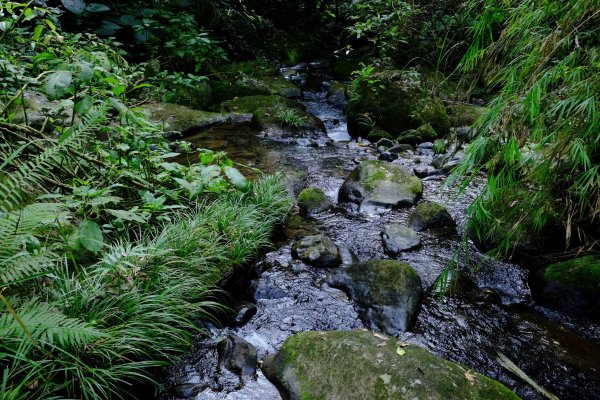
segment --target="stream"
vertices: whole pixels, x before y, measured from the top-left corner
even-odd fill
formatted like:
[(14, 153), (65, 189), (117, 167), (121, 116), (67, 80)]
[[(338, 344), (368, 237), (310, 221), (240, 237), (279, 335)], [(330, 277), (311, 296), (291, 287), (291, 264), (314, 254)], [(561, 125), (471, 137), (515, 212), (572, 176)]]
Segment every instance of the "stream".
[[(337, 203), (338, 189), (360, 160), (377, 159), (379, 155), (374, 144), (350, 139), (342, 109), (328, 104), (321, 83), (332, 79), (318, 71), (304, 87), (303, 103), (308, 111), (324, 122), (328, 133), (281, 140), (270, 139), (250, 125), (220, 126), (186, 139), (199, 147), (226, 151), (232, 160), (270, 173), (281, 172), (288, 178), (293, 196), (305, 187), (319, 187), (334, 203), (333, 209), (311, 216), (295, 215), (276, 235), (274, 248), (265, 254), (245, 273), (239, 273), (231, 288), (234, 308), (241, 310), (237, 318), (220, 327), (205, 322), (211, 337), (198, 337), (195, 349), (170, 367), (164, 380), (165, 391), (159, 399), (249, 399), (274, 400), (281, 399), (279, 392), (259, 371), (254, 378), (243, 378), (219, 366), (217, 344), (226, 335), (235, 334), (256, 347), (259, 360), (277, 350), (288, 336), (306, 330), (344, 330), (364, 328), (351, 300), (340, 290), (329, 287), (325, 281), (327, 270), (311, 267), (291, 257), (291, 245), (297, 238), (318, 233), (326, 235), (342, 248), (347, 258), (354, 257), (361, 261), (386, 258), (380, 234), (387, 224), (407, 222), (410, 209), (386, 210), (358, 210), (356, 206)], [(421, 249), (403, 253), (398, 258), (411, 264), (421, 277), (425, 295), (415, 328), (401, 335), (402, 340), (419, 345), (447, 359), (461, 363), (503, 383), (525, 399), (543, 399), (538, 392), (501, 366), (497, 360), (499, 352), (503, 353), (536, 382), (562, 399), (600, 399), (600, 325), (584, 318), (570, 316), (541, 307), (532, 301), (527, 268), (486, 257), (469, 244), (469, 256), (477, 265), (477, 272), (462, 272), (457, 290), (441, 296), (431, 287), (461, 247), (466, 206), (476, 197), (484, 178), (475, 181), (467, 191), (459, 196), (442, 186), (444, 176), (431, 176), (423, 179), (423, 199), (437, 202), (446, 206), (458, 226), (458, 234), (442, 235), (433, 231), (421, 232)], [(392, 162), (412, 171), (415, 166), (429, 165), (434, 157), (433, 151), (427, 146), (405, 153)]]

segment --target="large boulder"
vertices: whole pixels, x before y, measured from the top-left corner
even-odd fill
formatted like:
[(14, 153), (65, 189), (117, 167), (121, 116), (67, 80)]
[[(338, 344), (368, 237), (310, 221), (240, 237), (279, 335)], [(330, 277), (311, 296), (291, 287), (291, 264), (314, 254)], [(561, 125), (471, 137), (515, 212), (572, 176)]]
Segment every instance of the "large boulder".
[(299, 98), (303, 95), (301, 89), (286, 80), (279, 73), (278, 69), (267, 64), (263, 64), (258, 62), (247, 62), (231, 65), (216, 75), (210, 83), (212, 90), (212, 96), (215, 101), (219, 102), (239, 97), (262, 95), (276, 95), (288, 98)]
[(394, 335), (409, 330), (416, 320), (420, 307), (423, 292), (420, 277), (412, 267), (407, 263), (394, 260), (372, 260), (367, 262), (355, 263), (341, 268), (328, 277), (328, 282), (331, 286), (339, 288), (346, 292), (355, 303), (359, 314), (367, 327)]
[(323, 235), (306, 236), (292, 245), (292, 256), (310, 265), (326, 268), (334, 268), (340, 265), (342, 261), (342, 258), (339, 249), (331, 239)]
[(39, 92), (25, 91), (23, 95), (23, 104), (13, 103), (9, 108), (11, 116), (11, 122), (17, 124), (26, 124), (37, 129), (41, 129), (46, 121), (50, 121), (54, 120), (54, 123), (64, 126), (70, 125), (73, 114), (73, 101), (68, 99), (58, 100), (50, 100), (44, 94)]
[(576, 314), (590, 314), (596, 317), (600, 317), (600, 255), (589, 255), (551, 264), (542, 270), (539, 284), (535, 285), (538, 293), (536, 297), (543, 303), (555, 309)]
[(340, 202), (350, 202), (362, 205), (372, 205), (386, 207), (393, 207), (410, 206), (416, 203), (421, 196), (423, 190), (421, 182), (415, 175), (407, 171), (401, 166), (380, 161), (362, 161), (351, 173), (340, 188), (338, 197)]
[(252, 115), (248, 113), (238, 113), (222, 112), (224, 113), (201, 111), (177, 104), (158, 102), (144, 104), (143, 110), (152, 121), (163, 124), (166, 130), (182, 132), (184, 135), (198, 132), (219, 125), (233, 123), (247, 123), (251, 121)]
[(409, 226), (416, 231), (421, 231), (432, 228), (449, 227), (454, 227), (455, 223), (446, 208), (434, 202), (425, 201), (421, 203), (414, 209), (409, 218)]
[(406, 251), (409, 251), (420, 247), (421, 243), (419, 235), (412, 229), (399, 224), (393, 224), (386, 227), (382, 233), (383, 245), (386, 252), (387, 253), (394, 256)]
[(469, 104), (453, 104), (447, 106), (447, 111), (451, 127), (461, 127), (470, 126), (474, 124), (478, 119), (488, 111), (487, 107), (483, 107)]
[(262, 369), (264, 373), (282, 392), (288, 400), (312, 399), (335, 400), (381, 400), (422, 399), (435, 400), (458, 399), (487, 400), (520, 399), (517, 395), (503, 385), (460, 364), (445, 360), (415, 345), (403, 343), (392, 337), (363, 330), (303, 333), (293, 335), (286, 340), (279, 352), (265, 358)]
[(325, 128), (322, 121), (311, 114), (307, 113), (302, 105), (296, 101), (281, 96), (273, 95), (264, 96), (260, 95), (235, 98), (221, 103), (221, 111), (227, 113), (252, 113), (260, 129), (265, 129), (274, 128), (275, 130), (287, 127), (292, 130), (298, 130), (316, 132), (325, 132)]
[(415, 129), (425, 124), (430, 124), (439, 137), (449, 131), (450, 125), (444, 104), (439, 97), (431, 95), (422, 81), (419, 73), (415, 71), (386, 70), (372, 74), (369, 80), (377, 83), (372, 85), (366, 80), (359, 85), (354, 85), (349, 97), (353, 100), (348, 103), (347, 109), (349, 128), (352, 134), (364, 136), (368, 131), (361, 123), (365, 115), (377, 117), (376, 122), (378, 126), (395, 136), (409, 129)]
[(233, 334), (229, 334), (219, 342), (217, 348), (219, 356), (219, 365), (221, 369), (225, 368), (235, 373), (245, 376), (252, 376), (256, 373), (257, 359), (257, 351), (255, 347), (244, 339)]
[(347, 104), (346, 91), (346, 87), (343, 83), (337, 82), (333, 82), (329, 88), (327, 94), (327, 102), (333, 105), (338, 106), (344, 106)]

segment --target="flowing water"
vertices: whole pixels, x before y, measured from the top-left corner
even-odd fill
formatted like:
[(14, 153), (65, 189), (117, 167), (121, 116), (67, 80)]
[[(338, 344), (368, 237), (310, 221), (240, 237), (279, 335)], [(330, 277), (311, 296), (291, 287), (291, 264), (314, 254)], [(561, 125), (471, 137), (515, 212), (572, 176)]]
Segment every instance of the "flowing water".
[[(178, 399), (187, 391), (191, 399), (281, 399), (278, 391), (259, 371), (256, 377), (243, 379), (219, 366), (216, 343), (229, 332), (238, 335), (256, 347), (259, 359), (276, 351), (289, 335), (306, 330), (344, 330), (364, 327), (351, 302), (342, 291), (329, 287), (325, 281), (327, 271), (308, 266), (291, 258), (291, 245), (296, 238), (322, 232), (361, 261), (386, 257), (382, 247), (381, 232), (387, 224), (407, 222), (409, 209), (362, 211), (337, 204), (338, 188), (360, 160), (378, 158), (375, 145), (353, 141), (347, 133), (345, 117), (341, 109), (327, 104), (324, 91), (310, 90), (305, 93), (304, 104), (307, 110), (324, 121), (328, 133), (282, 141), (268, 138), (250, 126), (219, 127), (187, 139), (202, 147), (227, 151), (232, 160), (269, 173), (282, 172), (290, 179), (290, 190), (295, 195), (306, 186), (320, 187), (336, 205), (329, 211), (310, 217), (296, 216), (275, 236), (276, 248), (262, 257), (247, 273), (237, 275), (237, 282), (231, 286), (234, 303), (257, 311), (247, 322), (228, 323), (222, 329), (206, 323), (211, 338), (198, 338), (196, 349), (171, 367), (165, 380), (166, 389), (161, 398)], [(419, 250), (403, 253), (399, 258), (410, 263), (421, 277), (426, 294), (415, 328), (403, 335), (403, 339), (422, 346), (445, 358), (462, 363), (507, 385), (525, 399), (542, 399), (535, 390), (504, 369), (497, 361), (498, 352), (503, 353), (535, 381), (562, 399), (600, 399), (600, 325), (583, 318), (570, 317), (533, 304), (528, 284), (528, 271), (522, 267), (489, 259), (469, 244), (470, 257), (477, 269), (474, 274), (461, 274), (459, 289), (450, 291), (442, 298), (431, 286), (460, 249), (466, 207), (476, 195), (480, 186), (477, 182), (462, 195), (457, 196), (442, 187), (442, 177), (435, 176), (423, 179), (424, 199), (444, 204), (459, 226), (457, 234), (442, 234), (426, 231), (421, 234), (422, 246)], [(407, 153), (394, 162), (412, 170), (414, 166), (431, 164), (433, 152), (429, 149), (418, 149), (411, 154)]]

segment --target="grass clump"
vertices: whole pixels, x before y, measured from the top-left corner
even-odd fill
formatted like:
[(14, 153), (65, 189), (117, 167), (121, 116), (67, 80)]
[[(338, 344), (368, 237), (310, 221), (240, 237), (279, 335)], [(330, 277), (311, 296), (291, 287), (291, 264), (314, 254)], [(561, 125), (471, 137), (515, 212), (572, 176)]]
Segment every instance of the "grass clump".
[(308, 121), (307, 116), (301, 114), (298, 110), (290, 108), (276, 110), (274, 118), (276, 122), (278, 122), (281, 126), (295, 128), (293, 129), (298, 129), (305, 125)]

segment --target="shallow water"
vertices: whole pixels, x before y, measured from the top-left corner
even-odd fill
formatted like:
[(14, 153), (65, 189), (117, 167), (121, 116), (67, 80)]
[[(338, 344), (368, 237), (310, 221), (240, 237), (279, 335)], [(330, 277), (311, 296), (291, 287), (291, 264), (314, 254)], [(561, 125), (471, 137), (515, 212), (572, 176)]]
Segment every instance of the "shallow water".
[[(288, 335), (307, 330), (344, 330), (364, 327), (351, 302), (342, 291), (330, 287), (325, 283), (326, 271), (308, 266), (291, 258), (290, 249), (294, 238), (316, 232), (328, 235), (339, 245), (347, 248), (362, 261), (384, 257), (380, 233), (387, 224), (407, 221), (409, 210), (371, 210), (367, 213), (337, 205), (337, 192), (343, 181), (361, 159), (376, 159), (377, 153), (373, 145), (349, 140), (345, 117), (340, 109), (326, 103), (324, 92), (307, 92), (304, 100), (307, 110), (323, 120), (329, 133), (316, 140), (273, 140), (249, 126), (219, 127), (187, 139), (199, 146), (224, 151), (238, 163), (270, 173), (283, 172), (289, 179), (291, 192), (296, 195), (304, 186), (320, 187), (336, 205), (333, 209), (310, 218), (298, 216), (274, 238), (278, 247), (260, 259), (232, 295), (239, 301), (250, 301), (256, 305), (257, 313), (244, 325), (219, 328), (207, 324), (213, 339), (199, 338), (195, 351), (187, 355), (169, 369), (162, 398), (176, 399), (169, 390), (173, 385), (195, 383), (206, 387), (194, 399), (280, 399), (278, 390), (259, 372), (256, 378), (241, 379), (228, 371), (218, 369), (216, 346), (219, 337), (232, 332), (253, 344), (258, 350), (259, 359), (276, 351)], [(528, 271), (520, 266), (488, 259), (469, 244), (471, 264), (478, 270), (471, 276), (465, 263), (460, 264), (467, 282), (465, 290), (448, 292), (442, 297), (430, 288), (456, 254), (460, 246), (466, 207), (478, 193), (478, 182), (459, 197), (443, 187), (440, 176), (423, 179), (425, 200), (433, 200), (445, 205), (459, 226), (456, 233), (422, 232), (422, 248), (401, 255), (399, 259), (408, 261), (420, 275), (427, 293), (414, 330), (403, 335), (403, 339), (423, 346), (448, 359), (460, 362), (507, 385), (525, 399), (542, 399), (535, 390), (501, 367), (496, 360), (498, 351), (503, 353), (538, 383), (562, 399), (600, 399), (600, 325), (583, 318), (573, 318), (533, 304), (528, 284)], [(429, 164), (434, 156), (430, 150), (418, 150), (393, 162), (411, 169), (415, 166)], [(247, 168), (246, 173), (253, 176), (253, 170)]]

